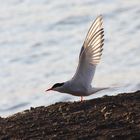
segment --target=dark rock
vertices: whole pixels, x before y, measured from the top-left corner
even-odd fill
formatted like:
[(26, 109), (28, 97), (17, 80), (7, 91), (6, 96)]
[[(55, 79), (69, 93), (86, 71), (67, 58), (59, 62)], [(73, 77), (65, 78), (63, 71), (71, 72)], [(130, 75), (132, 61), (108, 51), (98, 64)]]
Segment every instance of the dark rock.
[(84, 139), (107, 140), (124, 140), (140, 139), (140, 91), (138, 91), (134, 93), (128, 93), (120, 94), (116, 96), (105, 96), (101, 98), (95, 99), (90, 100), (82, 102), (77, 102), (57, 103), (53, 105), (46, 107), (43, 106), (35, 108), (31, 107), (30, 110), (25, 110), (24, 112), (18, 113), (9, 117), (5, 118), (0, 118), (0, 140), (8, 140), (12, 139), (16, 140), (21, 139), (25, 140), (34, 139), (38, 139), (42, 140), (47, 139), (51, 140), (60, 139), (65, 139), (63, 140), (72, 139), (76, 139), (80, 140)]

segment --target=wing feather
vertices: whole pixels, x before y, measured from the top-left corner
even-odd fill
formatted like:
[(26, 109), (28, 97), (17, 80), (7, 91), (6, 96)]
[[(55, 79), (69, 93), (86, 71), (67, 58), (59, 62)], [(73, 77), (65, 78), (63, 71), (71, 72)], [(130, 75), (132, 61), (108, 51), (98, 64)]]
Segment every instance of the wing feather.
[(91, 87), (91, 83), (95, 72), (96, 66), (100, 61), (103, 49), (104, 41), (103, 36), (104, 38), (103, 21), (101, 14), (100, 16), (98, 16), (89, 29), (87, 34), (83, 45), (80, 52), (79, 59), (79, 63), (75, 74), (73, 78), (72, 77), (73, 82), (77, 83), (79, 86), (84, 88), (87, 89), (88, 89), (90, 85)]
[[(85, 49), (84, 50), (87, 55), (88, 58), (88, 55), (90, 60), (89, 62), (94, 65), (97, 65), (98, 64), (100, 59), (101, 59), (101, 57), (103, 49), (103, 43), (104, 41), (103, 36), (104, 38), (103, 22), (102, 16), (98, 16), (91, 26), (86, 36), (86, 38), (83, 45)], [(95, 61), (96, 60), (97, 60), (99, 61)], [(87, 54), (86, 52), (87, 50)]]

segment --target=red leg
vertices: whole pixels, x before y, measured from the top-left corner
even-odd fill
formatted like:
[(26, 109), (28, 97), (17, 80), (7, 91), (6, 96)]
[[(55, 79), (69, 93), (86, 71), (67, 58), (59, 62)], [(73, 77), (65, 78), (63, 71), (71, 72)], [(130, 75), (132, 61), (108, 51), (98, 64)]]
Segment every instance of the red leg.
[(81, 96), (81, 103), (83, 100), (83, 96)]

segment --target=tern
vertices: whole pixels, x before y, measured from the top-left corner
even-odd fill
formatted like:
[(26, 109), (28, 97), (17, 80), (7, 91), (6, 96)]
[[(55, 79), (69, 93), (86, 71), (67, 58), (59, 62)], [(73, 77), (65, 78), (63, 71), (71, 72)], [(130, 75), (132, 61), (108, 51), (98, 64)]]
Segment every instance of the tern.
[(81, 101), (83, 101), (83, 96), (87, 96), (93, 94), (102, 90), (109, 89), (107, 88), (102, 88), (92, 87), (92, 85), (91, 84), (95, 73), (96, 67), (99, 62), (100, 61), (103, 49), (104, 41), (104, 37), (103, 20), (102, 15), (99, 15), (92, 24), (90, 28), (89, 29), (82, 47), (79, 56), (79, 61), (78, 66), (76, 72), (73, 77), (69, 80), (65, 82), (61, 83), (57, 83), (55, 84), (50, 88), (45, 91), (47, 91), (54, 90), (52, 91), (57, 91), (63, 93), (67, 93), (76, 96), (81, 96)]

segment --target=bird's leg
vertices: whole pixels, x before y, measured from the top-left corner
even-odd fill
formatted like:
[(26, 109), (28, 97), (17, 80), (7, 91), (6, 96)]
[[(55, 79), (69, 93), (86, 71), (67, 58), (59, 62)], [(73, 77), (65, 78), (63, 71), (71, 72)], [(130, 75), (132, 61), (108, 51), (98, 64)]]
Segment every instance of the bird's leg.
[(83, 96), (81, 96), (81, 103), (83, 100)]

